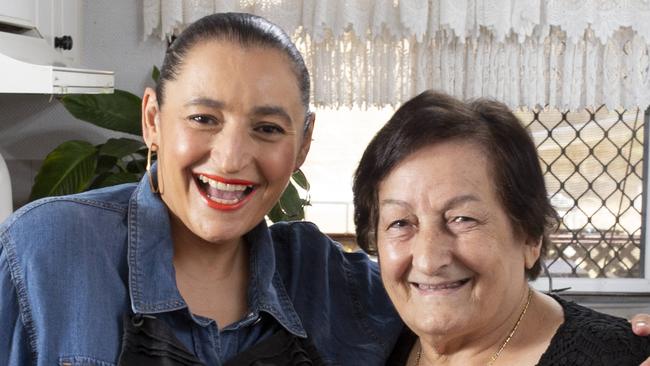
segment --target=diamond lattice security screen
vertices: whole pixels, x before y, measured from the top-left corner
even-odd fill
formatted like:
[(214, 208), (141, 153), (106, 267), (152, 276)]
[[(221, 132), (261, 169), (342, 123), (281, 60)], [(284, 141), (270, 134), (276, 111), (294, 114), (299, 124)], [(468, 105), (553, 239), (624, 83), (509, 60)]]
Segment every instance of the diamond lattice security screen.
[(602, 107), (594, 111), (569, 112), (549, 111), (518, 112), (518, 116), (530, 131), (537, 145), (551, 201), (561, 217), (559, 228), (552, 237), (553, 245), (548, 254), (547, 265), (554, 276), (598, 278), (636, 278), (643, 277), (641, 262), (643, 247), (642, 239), (644, 168), (644, 133), (643, 114), (639, 110), (609, 111)]

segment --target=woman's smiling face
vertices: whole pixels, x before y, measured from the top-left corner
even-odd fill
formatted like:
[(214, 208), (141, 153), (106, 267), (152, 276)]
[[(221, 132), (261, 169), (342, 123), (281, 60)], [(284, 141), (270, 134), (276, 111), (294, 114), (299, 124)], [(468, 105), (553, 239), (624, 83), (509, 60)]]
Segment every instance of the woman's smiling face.
[(404, 321), (419, 337), (460, 337), (470, 334), (479, 334), (501, 324), (519, 305), (526, 284), (524, 268), (533, 264), (539, 254), (535, 245), (527, 245), (525, 237), (516, 233), (498, 197), (491, 172), (491, 165), (483, 149), (473, 143), (453, 140), (425, 147), (411, 154), (397, 165), (380, 184), (378, 193), (379, 215), (377, 230), (377, 243), (382, 279), (390, 297)]
[(148, 144), (155, 143), (158, 147), (158, 180), (162, 198), (170, 210), (174, 227), (185, 227), (196, 236), (213, 243), (237, 241), (261, 221), (283, 192), (293, 171), (301, 165), (309, 148), (311, 129), (304, 135), (305, 112), (296, 76), (287, 57), (282, 52), (272, 48), (250, 46), (246, 47), (227, 41), (205, 41), (194, 45), (186, 55), (176, 78), (166, 83), (163, 104), (158, 106), (153, 91), (148, 90), (144, 99), (144, 135)]

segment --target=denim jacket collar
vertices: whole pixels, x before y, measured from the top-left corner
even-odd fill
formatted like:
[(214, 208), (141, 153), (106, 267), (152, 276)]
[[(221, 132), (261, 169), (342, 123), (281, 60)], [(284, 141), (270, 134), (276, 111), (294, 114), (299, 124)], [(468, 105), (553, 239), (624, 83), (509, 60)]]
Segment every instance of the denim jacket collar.
[[(143, 178), (137, 186), (129, 202), (128, 215), (128, 243), (129, 289), (133, 312), (148, 314), (167, 312), (188, 308), (176, 285), (173, 263), (173, 245), (170, 233), (170, 225), (167, 207), (157, 194), (152, 193), (147, 178)], [(250, 245), (250, 273), (248, 294), (249, 310), (257, 315), (262, 311), (271, 315), (288, 331), (300, 337), (306, 337), (306, 332), (286, 292), (284, 285), (275, 268), (275, 254), (272, 239), (267, 224), (263, 221), (246, 235), (245, 239)]]
[(284, 285), (276, 269), (275, 252), (271, 234), (264, 220), (244, 236), (245, 240), (249, 243), (251, 256), (250, 261), (251, 274), (249, 280), (249, 302), (254, 312), (264, 311), (270, 314), (290, 332), (301, 337), (307, 336), (300, 319), (287, 293)]

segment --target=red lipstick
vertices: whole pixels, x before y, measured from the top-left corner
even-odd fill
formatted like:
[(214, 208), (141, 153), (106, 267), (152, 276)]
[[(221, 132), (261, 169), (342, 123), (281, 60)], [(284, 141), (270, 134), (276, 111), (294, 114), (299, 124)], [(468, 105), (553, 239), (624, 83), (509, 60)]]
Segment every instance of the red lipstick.
[[(237, 210), (248, 202), (255, 193), (257, 186), (254, 182), (238, 179), (229, 179), (213, 175), (203, 174), (195, 174), (194, 175), (197, 182), (198, 190), (205, 203), (211, 208), (222, 211), (230, 211)], [(203, 186), (200, 182), (199, 176), (203, 176), (211, 180), (217, 181), (225, 184), (242, 185), (251, 187), (252, 189), (243, 196), (242, 199), (233, 204), (229, 204), (217, 202), (211, 199), (207, 192), (202, 188)]]
[(257, 184), (254, 182), (238, 179), (232, 179), (224, 178), (219, 176), (202, 173), (194, 173), (194, 176), (198, 178), (199, 174), (200, 175), (204, 176), (212, 180), (218, 181), (227, 184), (234, 184), (241, 185), (254, 186)]

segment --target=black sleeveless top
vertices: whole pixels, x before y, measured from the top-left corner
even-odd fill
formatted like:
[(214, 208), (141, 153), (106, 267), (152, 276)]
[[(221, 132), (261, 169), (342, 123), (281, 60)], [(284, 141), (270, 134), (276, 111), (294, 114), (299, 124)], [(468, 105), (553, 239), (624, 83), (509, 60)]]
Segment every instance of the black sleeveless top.
[[(562, 299), (556, 295), (551, 295), (563, 308), (565, 320), (563, 324), (559, 327), (550, 344), (538, 362), (537, 366), (637, 366), (650, 356), (650, 337), (641, 337), (633, 334), (630, 324), (625, 319), (597, 312), (593, 310)], [(417, 340), (417, 336), (405, 327), (400, 336), (386, 366), (402, 366), (406, 365), (410, 351)]]

